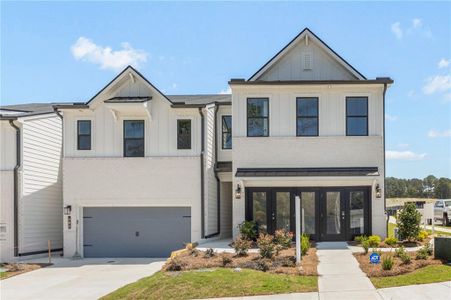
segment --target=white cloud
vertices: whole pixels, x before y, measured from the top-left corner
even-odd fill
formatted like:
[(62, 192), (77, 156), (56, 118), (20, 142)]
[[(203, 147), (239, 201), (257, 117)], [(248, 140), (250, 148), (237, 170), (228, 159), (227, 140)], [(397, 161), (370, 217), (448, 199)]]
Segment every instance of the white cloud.
[(423, 87), (423, 92), (428, 95), (433, 94), (437, 92), (446, 92), (450, 90), (451, 88), (451, 75), (435, 75), (437, 76), (430, 77), (426, 79), (426, 83)]
[(232, 92), (230, 87), (227, 87), (227, 88), (220, 91), (219, 94), (231, 94)]
[(398, 116), (387, 114), (385, 116), (386, 120), (390, 121), (394, 121), (398, 120)]
[(389, 160), (422, 160), (426, 157), (426, 153), (418, 154), (411, 151), (386, 151), (386, 159)]
[(419, 28), (423, 26), (422, 20), (418, 18), (414, 18), (413, 20), (412, 18), (412, 24), (413, 28)]
[(450, 59), (448, 59), (442, 58), (438, 63), (438, 67), (439, 69), (446, 68), (448, 67), (451, 61)]
[(141, 63), (146, 63), (149, 54), (142, 50), (134, 49), (130, 44), (125, 42), (121, 44), (122, 49), (118, 50), (114, 50), (109, 47), (104, 47), (96, 44), (91, 40), (85, 37), (80, 37), (71, 48), (72, 54), (76, 60), (88, 61), (88, 62), (99, 65), (101, 69), (110, 69), (116, 71), (120, 70), (129, 65), (133, 65), (136, 67)]
[(396, 22), (391, 25), (391, 29), (392, 33), (396, 36), (397, 39), (401, 39), (403, 36), (403, 30), (401, 29), (400, 22)]
[(430, 138), (449, 137), (451, 137), (451, 129), (442, 131), (432, 130), (434, 129), (430, 130), (429, 129), (428, 136)]

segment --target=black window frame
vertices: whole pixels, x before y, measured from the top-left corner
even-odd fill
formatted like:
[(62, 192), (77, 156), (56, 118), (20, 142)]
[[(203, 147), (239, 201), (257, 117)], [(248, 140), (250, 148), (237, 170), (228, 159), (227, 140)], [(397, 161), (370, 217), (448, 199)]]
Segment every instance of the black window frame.
[[(92, 124), (91, 120), (77, 120), (77, 150), (82, 151), (88, 151), (92, 149)], [(80, 137), (83, 136), (89, 136), (89, 148), (84, 149), (86, 148), (81, 149), (80, 144)], [(89, 125), (89, 134), (84, 134), (80, 133), (80, 124), (83, 123), (88, 123)]]
[[(296, 97), (296, 136), (301, 137), (315, 137), (319, 136), (319, 97)], [(316, 116), (306, 116), (298, 115), (298, 112), (299, 100), (306, 100), (309, 99), (315, 99), (316, 101), (316, 106), (317, 112)], [(316, 117), (316, 134), (312, 135), (308, 134), (300, 134), (300, 133), (298, 129), (298, 121), (301, 119), (315, 119)]]
[(221, 120), (221, 127), (222, 149), (225, 150), (231, 150), (233, 146), (232, 140), (230, 146), (231, 147), (225, 147), (224, 142), (224, 134), (230, 134), (231, 138), (232, 136), (232, 127), (230, 126), (230, 128), (229, 129), (225, 131), (224, 128), (224, 119), (226, 118), (230, 118), (230, 125), (233, 125), (232, 124), (233, 120), (231, 115), (222, 115)]
[[(368, 136), (369, 134), (369, 107), (368, 96), (348, 96), (350, 97), (346, 97), (346, 105), (345, 109), (346, 119), (346, 136)], [(362, 118), (365, 117), (366, 119), (366, 133), (364, 134), (349, 134), (348, 131), (348, 119), (351, 118)], [(366, 115), (348, 115), (348, 104), (349, 104), (348, 100), (352, 100), (355, 99), (365, 99), (366, 103)]]
[[(182, 119), (177, 119), (177, 150), (191, 150), (192, 148), (192, 120), (190, 119), (186, 119), (180, 118)], [(180, 123), (182, 122), (189, 122), (189, 148), (182, 148), (180, 144)]]
[[(269, 98), (267, 97), (253, 97), (251, 98), (247, 98), (246, 109), (246, 121), (247, 133), (247, 137), (269, 137), (270, 135), (270, 118), (269, 120), (270, 113)], [(249, 120), (250, 118), (255, 119), (267, 119), (268, 128), (267, 129), (267, 134), (265, 135), (249, 135)], [(257, 117), (249, 117), (249, 102), (252, 100), (262, 100), (266, 102), (267, 102), (267, 116)]]
[[(145, 120), (131, 119), (127, 119), (129, 120), (123, 120), (123, 157), (145, 157)], [(126, 122), (141, 122), (143, 125), (143, 134), (142, 138), (127, 138), (125, 134), (126, 126)], [(128, 140), (142, 140), (143, 142), (143, 150), (142, 155), (136, 156), (138, 155), (127, 155), (126, 148), (126, 141)]]

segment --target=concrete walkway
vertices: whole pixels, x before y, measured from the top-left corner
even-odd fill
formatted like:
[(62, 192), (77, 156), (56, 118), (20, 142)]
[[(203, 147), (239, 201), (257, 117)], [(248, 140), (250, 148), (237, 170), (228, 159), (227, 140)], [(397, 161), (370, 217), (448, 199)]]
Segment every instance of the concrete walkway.
[(365, 273), (361, 270), (357, 261), (354, 257), (346, 242), (322, 242), (317, 244), (317, 254), (319, 261), (318, 268), (319, 280), (318, 278), (319, 296), (320, 299), (364, 299), (368, 300), (377, 299), (381, 299), (375, 288)]
[[(139, 258), (119, 259), (110, 259), (106, 258), (73, 260), (60, 258), (53, 258), (54, 265), (8, 278), (0, 281), (0, 300), (44, 299), (48, 300), (77, 299), (81, 300), (96, 299), (109, 293), (125, 285), (136, 281), (144, 277), (149, 276), (160, 270), (166, 259)], [(36, 259), (31, 262), (47, 262), (46, 259)]]

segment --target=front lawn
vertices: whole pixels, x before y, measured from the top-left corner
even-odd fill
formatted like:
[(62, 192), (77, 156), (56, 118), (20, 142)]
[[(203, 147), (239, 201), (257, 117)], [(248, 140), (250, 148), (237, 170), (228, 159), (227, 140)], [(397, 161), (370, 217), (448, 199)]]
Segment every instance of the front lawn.
[(424, 284), (438, 282), (442, 282), (451, 280), (451, 266), (442, 264), (444, 265), (431, 265), (414, 271), (410, 273), (396, 276), (382, 277), (370, 277), (370, 279), (376, 288), (386, 288), (390, 287), (410, 285), (419, 284)]
[(190, 271), (176, 272), (159, 272), (150, 277), (144, 278), (136, 282), (125, 286), (108, 295), (104, 296), (102, 300), (119, 299), (187, 299), (200, 298), (229, 297), (249, 295), (259, 295), (317, 291), (317, 276), (303, 276), (295, 275), (275, 274), (247, 269), (242, 269), (238, 272), (228, 268), (216, 268), (214, 269), (203, 269)]
[[(388, 229), (387, 227), (389, 237), (394, 237), (394, 229), (397, 228), (397, 225), (393, 223), (388, 223)], [(446, 227), (435, 226), (435, 233), (436, 235), (440, 235), (451, 236), (451, 233), (443, 231), (440, 231), (441, 228), (445, 228)], [(432, 230), (428, 229), (425, 230), (430, 234), (432, 234)], [(423, 228), (422, 226), (421, 228)]]

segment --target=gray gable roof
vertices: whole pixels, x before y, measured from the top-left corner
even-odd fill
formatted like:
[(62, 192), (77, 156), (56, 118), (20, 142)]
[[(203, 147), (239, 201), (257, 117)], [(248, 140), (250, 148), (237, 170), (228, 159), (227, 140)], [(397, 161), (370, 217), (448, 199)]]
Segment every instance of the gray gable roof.
[(50, 113), (54, 112), (53, 105), (52, 103), (30, 103), (26, 104), (22, 104), (8, 105), (0, 106), (0, 119), (9, 119), (13, 118), (30, 116)]
[(229, 94), (201, 94), (199, 95), (167, 95), (167, 96), (174, 104), (197, 105), (205, 105), (207, 104), (216, 102), (221, 103), (226, 103), (231, 102), (231, 95)]

